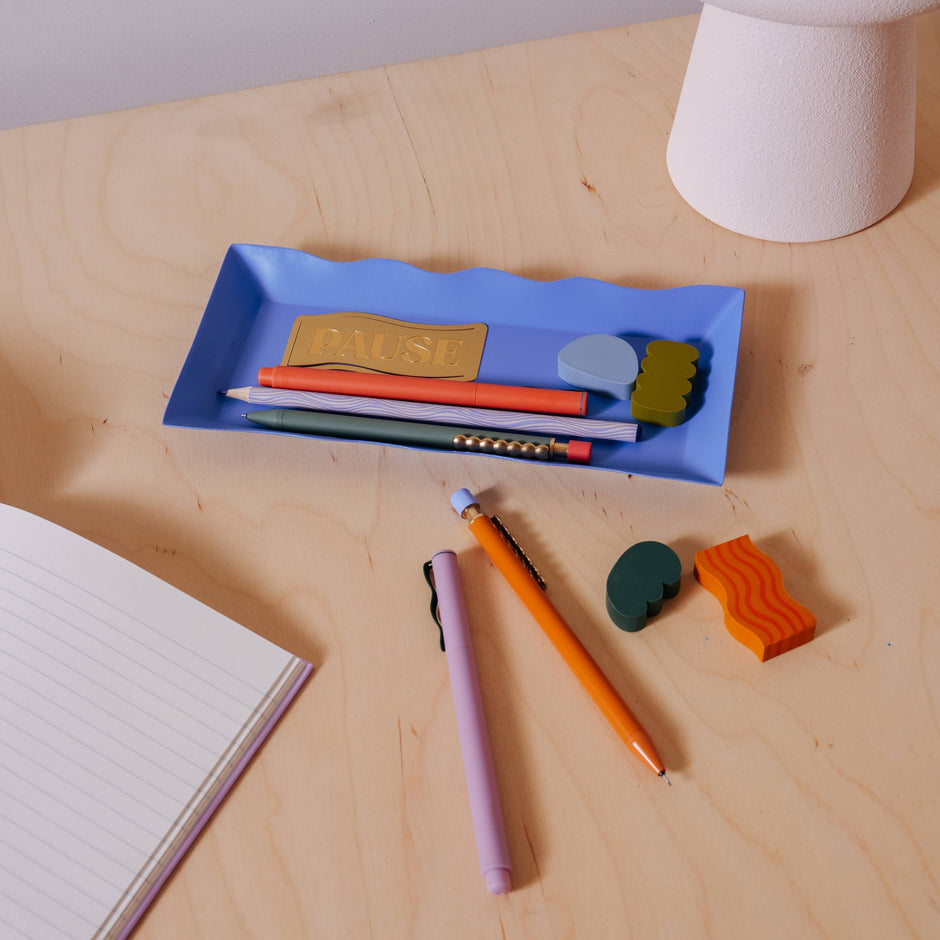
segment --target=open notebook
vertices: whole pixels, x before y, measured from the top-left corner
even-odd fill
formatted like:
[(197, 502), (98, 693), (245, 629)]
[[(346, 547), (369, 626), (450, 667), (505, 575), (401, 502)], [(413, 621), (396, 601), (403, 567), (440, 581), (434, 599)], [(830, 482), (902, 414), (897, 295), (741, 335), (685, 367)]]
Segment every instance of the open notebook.
[(29, 513), (0, 504), (0, 936), (49, 939), (125, 937), (308, 676), (312, 667), (114, 554)]

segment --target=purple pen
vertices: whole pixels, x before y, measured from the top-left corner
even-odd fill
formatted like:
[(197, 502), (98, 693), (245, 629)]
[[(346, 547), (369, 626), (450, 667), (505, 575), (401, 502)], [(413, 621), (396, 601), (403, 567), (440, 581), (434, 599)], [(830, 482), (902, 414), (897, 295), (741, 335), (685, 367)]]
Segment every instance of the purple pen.
[(429, 563), (437, 598), (438, 621), (441, 627), (443, 643), (446, 654), (479, 860), (488, 891), (492, 894), (504, 894), (511, 889), (511, 867), (486, 725), (480, 694), (476, 667), (465, 610), (463, 594), (456, 557), (452, 550), (436, 552)]

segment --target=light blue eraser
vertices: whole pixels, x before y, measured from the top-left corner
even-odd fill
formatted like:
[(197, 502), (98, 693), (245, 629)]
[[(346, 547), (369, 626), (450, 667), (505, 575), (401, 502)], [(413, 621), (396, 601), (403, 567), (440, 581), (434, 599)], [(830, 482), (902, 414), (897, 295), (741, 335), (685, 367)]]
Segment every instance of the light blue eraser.
[(478, 503), (477, 498), (465, 487), (454, 492), (450, 499), (451, 505), (458, 515), (462, 515), (465, 509), (470, 506)]
[(558, 354), (558, 375), (564, 381), (578, 388), (623, 400), (630, 399), (638, 374), (639, 366), (637, 354), (630, 343), (619, 337), (607, 334), (590, 334), (579, 337), (567, 344)]

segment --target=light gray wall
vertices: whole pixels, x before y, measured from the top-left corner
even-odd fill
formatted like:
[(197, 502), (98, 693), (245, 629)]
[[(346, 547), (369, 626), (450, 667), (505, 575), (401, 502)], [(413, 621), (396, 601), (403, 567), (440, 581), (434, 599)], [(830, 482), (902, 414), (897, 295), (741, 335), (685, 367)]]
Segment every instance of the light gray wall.
[(91, 0), (0, 0), (0, 128), (17, 126), (459, 52), (697, 12), (700, 0), (373, 0)]

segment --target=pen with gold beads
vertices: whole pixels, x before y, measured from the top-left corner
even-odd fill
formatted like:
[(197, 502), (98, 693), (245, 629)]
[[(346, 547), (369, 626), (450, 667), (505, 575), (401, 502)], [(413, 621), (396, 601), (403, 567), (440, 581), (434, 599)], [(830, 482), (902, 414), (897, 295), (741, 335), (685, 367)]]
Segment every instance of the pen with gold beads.
[(244, 416), (253, 423), (272, 430), (430, 448), (475, 452), (533, 460), (566, 460), (571, 463), (589, 463), (592, 444), (585, 441), (562, 442), (550, 437), (514, 433), (510, 440), (500, 432), (491, 430), (302, 410), (277, 408), (249, 412)]

